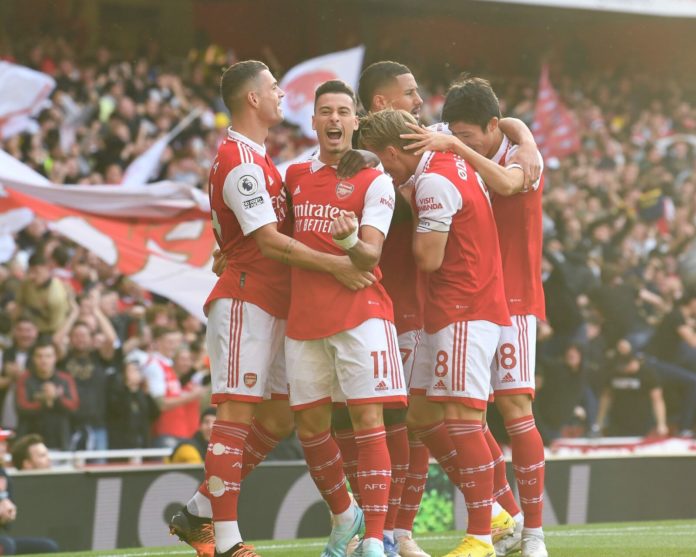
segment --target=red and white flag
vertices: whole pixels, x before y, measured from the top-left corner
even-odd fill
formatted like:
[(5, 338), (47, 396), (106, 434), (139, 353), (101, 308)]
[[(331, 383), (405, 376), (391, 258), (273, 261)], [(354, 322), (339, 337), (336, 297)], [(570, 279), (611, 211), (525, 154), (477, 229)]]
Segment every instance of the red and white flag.
[(305, 61), (291, 68), (281, 80), (280, 85), (286, 95), (283, 100), (283, 108), (285, 120), (299, 126), (307, 137), (315, 138), (315, 133), (312, 129), (311, 118), (313, 114), (314, 96), (317, 87), (326, 81), (340, 79), (356, 90), (361, 70), (365, 49), (364, 45), (347, 50), (328, 54)]
[(0, 60), (0, 139), (6, 139), (11, 136), (31, 128), (33, 122), (30, 117), (38, 113), (56, 85), (55, 80), (49, 75), (18, 65)]
[[(195, 201), (202, 193), (180, 184), (167, 183), (155, 184), (148, 187), (96, 186), (61, 186), (43, 182), (43, 177), (33, 175), (30, 169), (0, 150), (0, 184), (6, 188), (0, 188), (0, 236), (6, 237), (27, 221), (27, 210), (46, 221), (50, 228), (89, 250), (146, 289), (169, 299), (204, 321), (203, 305), (216, 280), (211, 270), (212, 252), (216, 247), (206, 203)], [(10, 158), (15, 164), (6, 164)]]
[(578, 124), (572, 112), (565, 107), (551, 83), (549, 77), (548, 65), (544, 65), (541, 74), (532, 130), (539, 149), (545, 159), (551, 157), (562, 158), (579, 150), (581, 144)]

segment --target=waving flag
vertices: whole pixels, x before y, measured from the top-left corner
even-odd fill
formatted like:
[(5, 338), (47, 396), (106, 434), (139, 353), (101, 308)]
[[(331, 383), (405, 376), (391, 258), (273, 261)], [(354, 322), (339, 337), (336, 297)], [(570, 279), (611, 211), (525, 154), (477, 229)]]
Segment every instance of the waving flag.
[(170, 299), (200, 319), (205, 320), (202, 309), (204, 302), (217, 279), (210, 270), (212, 252), (216, 245), (203, 193), (184, 185), (169, 183), (154, 184), (148, 187), (92, 186), (85, 187), (53, 185), (18, 161), (0, 150), (0, 183), (5, 189), (0, 188), (0, 235), (6, 237), (27, 222), (27, 210), (45, 220), (50, 228), (89, 250), (146, 289)]
[(315, 134), (311, 126), (311, 117), (313, 113), (314, 94), (318, 86), (327, 80), (341, 79), (356, 90), (361, 70), (365, 49), (364, 45), (347, 50), (328, 54), (305, 61), (290, 69), (281, 80), (280, 85), (286, 95), (283, 100), (284, 119), (299, 126), (307, 137), (315, 138)]
[(6, 139), (11, 136), (31, 128), (35, 122), (29, 118), (39, 112), (44, 103), (55, 87), (55, 80), (49, 75), (21, 66), (0, 60), (0, 139)]
[(550, 83), (548, 66), (544, 65), (541, 75), (532, 131), (540, 151), (545, 159), (551, 157), (561, 158), (580, 150), (580, 136), (577, 123), (573, 115), (562, 103), (557, 92)]

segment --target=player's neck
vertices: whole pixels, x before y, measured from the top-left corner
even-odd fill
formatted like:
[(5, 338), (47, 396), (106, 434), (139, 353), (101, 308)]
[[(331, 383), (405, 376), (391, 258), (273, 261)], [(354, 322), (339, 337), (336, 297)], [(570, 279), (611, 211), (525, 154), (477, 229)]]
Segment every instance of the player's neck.
[(318, 158), (322, 163), (328, 166), (337, 166), (339, 163), (342, 157), (346, 154), (347, 150), (342, 152), (334, 153), (329, 153), (323, 152), (320, 147)]
[(264, 145), (269, 132), (268, 126), (258, 121), (258, 120), (242, 116), (238, 118), (234, 119), (231, 126), (232, 130), (246, 137), (257, 144), (262, 146)]
[(486, 154), (487, 159), (492, 159), (496, 154), (500, 148), (504, 138), (504, 135), (499, 128), (492, 132), (494, 135), (490, 150)]

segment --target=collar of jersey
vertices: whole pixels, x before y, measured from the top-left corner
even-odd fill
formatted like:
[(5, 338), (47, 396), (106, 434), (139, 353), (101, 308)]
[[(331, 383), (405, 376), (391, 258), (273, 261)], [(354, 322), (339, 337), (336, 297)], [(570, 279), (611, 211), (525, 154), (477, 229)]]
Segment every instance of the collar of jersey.
[[(319, 158), (319, 153), (317, 152), (311, 159), (311, 164), (310, 168), (312, 173), (314, 173), (322, 169), (326, 164), (322, 162)], [(331, 168), (336, 169), (337, 167), (336, 165), (332, 165)]]
[(256, 143), (247, 137), (240, 133), (235, 131), (230, 127), (228, 129), (228, 138), (239, 142), (243, 143), (251, 148), (255, 151), (260, 155), (265, 157), (266, 153), (266, 147)]
[(427, 168), (428, 164), (430, 160), (434, 154), (432, 151), (425, 151), (422, 155), (418, 165), (414, 174), (414, 179), (417, 180), (420, 176)]
[(496, 163), (499, 164), (502, 158), (507, 151), (511, 143), (509, 139), (506, 135), (503, 135), (503, 139), (500, 146), (498, 150), (491, 160)]

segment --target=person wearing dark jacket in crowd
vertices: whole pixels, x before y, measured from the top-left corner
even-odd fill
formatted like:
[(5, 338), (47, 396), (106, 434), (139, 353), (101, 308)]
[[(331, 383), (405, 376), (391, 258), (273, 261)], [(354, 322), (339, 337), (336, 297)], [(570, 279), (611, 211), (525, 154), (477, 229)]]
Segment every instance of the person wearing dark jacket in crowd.
[(113, 377), (109, 386), (107, 403), (108, 407), (108, 421), (109, 441), (111, 449), (146, 448), (150, 446), (150, 435), (151, 425), (159, 415), (159, 410), (155, 401), (143, 388), (145, 384), (139, 363), (135, 358), (126, 361), (122, 375)]
[(79, 399), (75, 383), (70, 375), (56, 369), (57, 354), (55, 346), (48, 340), (39, 340), (32, 350), (29, 369), (17, 381), (17, 408), (19, 417), (18, 434), (38, 433), (43, 437), (47, 446), (54, 449), (65, 450), (69, 449), (71, 434), (71, 418), (79, 406)]

